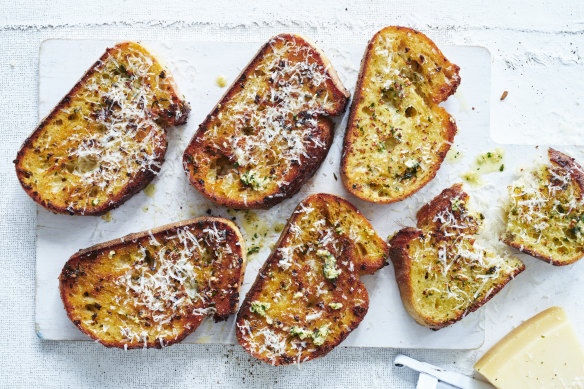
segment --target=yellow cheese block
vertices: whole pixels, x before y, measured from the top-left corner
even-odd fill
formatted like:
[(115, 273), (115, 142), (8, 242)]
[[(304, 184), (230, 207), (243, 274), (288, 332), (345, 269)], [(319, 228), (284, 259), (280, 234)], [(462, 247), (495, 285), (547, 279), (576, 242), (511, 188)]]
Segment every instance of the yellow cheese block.
[(526, 321), (509, 333), (494, 346), (475, 364), (474, 368), (492, 384), (498, 388), (504, 389), (529, 388), (584, 388), (584, 352), (578, 338), (563, 309), (559, 307), (551, 307)]

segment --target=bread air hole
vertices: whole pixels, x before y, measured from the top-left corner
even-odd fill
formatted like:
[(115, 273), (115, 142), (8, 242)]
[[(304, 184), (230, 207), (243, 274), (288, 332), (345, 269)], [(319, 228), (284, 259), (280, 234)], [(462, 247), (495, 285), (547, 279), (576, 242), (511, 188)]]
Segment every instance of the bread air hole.
[(107, 126), (105, 124), (101, 123), (94, 128), (98, 131), (98, 132), (103, 133), (107, 132)]
[(410, 62), (410, 66), (413, 71), (417, 73), (421, 72), (423, 69), (422, 67), (417, 61), (413, 60)]
[(310, 296), (312, 297), (308, 297), (307, 306), (308, 308), (312, 308), (316, 306), (320, 301), (320, 299)]
[(392, 152), (396, 145), (399, 143), (397, 139), (393, 137), (384, 140), (380, 143), (380, 147), (382, 150), (380, 151)]
[(88, 156), (86, 157), (81, 157), (75, 161), (71, 161), (64, 166), (68, 173), (75, 174), (83, 174), (95, 170), (98, 166), (98, 160)]
[(92, 187), (89, 193), (89, 197), (94, 197), (98, 196), (99, 192), (99, 188), (97, 187)]
[(372, 116), (374, 112), (374, 110), (368, 106), (366, 106), (362, 108), (362, 112), (366, 115), (368, 116)]
[(125, 254), (121, 255), (116, 258), (118, 262), (122, 263), (126, 263), (128, 264), (132, 262), (132, 257), (128, 254)]
[(367, 249), (364, 243), (360, 242), (359, 242), (355, 245), (356, 247), (356, 251), (358, 252), (358, 256), (361, 258), (365, 258), (365, 257), (367, 254)]
[(246, 126), (242, 128), (242, 133), (245, 135), (250, 136), (255, 134), (255, 131), (253, 127), (251, 126)]
[(402, 97), (402, 92), (396, 90), (392, 87), (393, 88), (384, 89), (381, 94), (381, 99), (384, 103), (392, 108), (397, 110), (401, 109)]
[(229, 173), (229, 171), (230, 171), (236, 167), (234, 165), (226, 156), (222, 155), (212, 161), (210, 165), (211, 169), (216, 172), (216, 176), (218, 177), (222, 177)]
[(96, 158), (89, 156), (85, 156), (87, 157), (82, 157), (78, 159), (75, 165), (77, 171), (81, 173), (86, 173), (94, 170), (98, 167), (98, 163), (97, 158)]

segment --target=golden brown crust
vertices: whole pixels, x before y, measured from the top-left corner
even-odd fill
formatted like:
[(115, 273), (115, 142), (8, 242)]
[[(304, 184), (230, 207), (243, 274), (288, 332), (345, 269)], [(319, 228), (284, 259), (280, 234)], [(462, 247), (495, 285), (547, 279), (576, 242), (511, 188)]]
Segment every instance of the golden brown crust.
[[(448, 63), (453, 66), (452, 74), (458, 75), (460, 68), (458, 65), (450, 63), (433, 41), (424, 34), (416, 30), (410, 28), (397, 26), (390, 26), (378, 31), (372, 40), (377, 36), (389, 31), (393, 31), (414, 34), (419, 39), (430, 45), (435, 51), (439, 53), (445, 63)], [(452, 95), (455, 93), (461, 81), (459, 77), (454, 77), (453, 82), (449, 85), (441, 85), (439, 92), (429, 96), (435, 104), (445, 101)]]
[(584, 171), (581, 166), (581, 165), (577, 163), (575, 159), (559, 151), (549, 147), (548, 152), (549, 158), (551, 162), (567, 171), (580, 188), (580, 190), (584, 192)]
[(396, 279), (404, 307), (409, 314), (413, 317), (415, 321), (422, 325), (426, 325), (426, 319), (415, 310), (413, 304), (413, 295), (411, 275), (411, 261), (408, 255), (409, 242), (423, 235), (422, 231), (410, 227), (406, 227), (393, 236), (388, 242), (389, 250), (389, 256), (392, 261)]
[[(166, 225), (150, 230), (132, 234), (81, 250), (72, 256), (64, 266), (59, 278), (60, 295), (69, 319), (85, 334), (107, 347), (113, 347), (131, 349), (148, 347), (161, 348), (177, 343), (196, 330), (206, 315), (213, 315), (215, 321), (226, 320), (229, 315), (236, 312), (239, 299), (239, 290), (243, 281), (246, 264), (246, 257), (245, 242), (237, 226), (232, 222), (226, 219), (217, 217), (200, 217)], [(204, 307), (213, 307), (215, 311), (204, 314), (190, 313), (186, 319), (179, 316), (174, 325), (180, 327), (180, 332), (169, 340), (162, 335), (154, 340), (140, 341), (107, 340), (99, 336), (92, 327), (84, 322), (79, 314), (80, 306), (72, 301), (80, 297), (75, 294), (77, 285), (85, 282), (84, 279), (105, 253), (114, 253), (130, 246), (137, 245), (141, 247), (148, 247), (152, 245), (152, 240), (165, 242), (165, 239), (177, 234), (177, 231), (186, 228), (191, 232), (202, 231), (206, 228), (212, 228), (219, 231), (225, 231), (225, 245), (230, 248), (231, 256), (226, 256), (213, 272), (218, 278), (212, 282), (215, 289), (212, 300), (205, 302)], [(99, 293), (111, 286), (113, 274), (99, 274), (100, 280), (105, 280), (103, 284), (95, 285), (95, 293)], [(230, 260), (234, 258), (238, 258), (236, 268)], [(99, 297), (95, 296), (92, 301), (100, 302)], [(136, 297), (126, 290), (128, 297)], [(229, 268), (229, 274), (221, 272)]]
[[(366, 234), (379, 251), (375, 253), (367, 251), (349, 238), (347, 231), (342, 232), (339, 242), (341, 247), (336, 256), (336, 264), (341, 271), (339, 276), (335, 279), (332, 291), (333, 300), (356, 305), (344, 306), (339, 309), (327, 308), (322, 316), (328, 320), (332, 328), (340, 322), (344, 323), (337, 332), (333, 329), (325, 342), (317, 347), (309, 345), (304, 347), (313, 347), (306, 353), (299, 352), (298, 356), (285, 352), (273, 355), (254, 344), (257, 339), (253, 334), (268, 328), (278, 332), (278, 328), (270, 327), (259, 321), (252, 308), (252, 303), (261, 300), (264, 290), (271, 290), (273, 282), (283, 282), (286, 278), (278, 278), (278, 265), (283, 257), (280, 250), (291, 244), (292, 227), (308, 215), (306, 209), (323, 209), (325, 218), (333, 216), (326, 211), (334, 213), (337, 208), (342, 209), (343, 214), (354, 213), (351, 217), (356, 219), (353, 224), (362, 223), (365, 229), (374, 231), (372, 227), (354, 206), (344, 199), (333, 195), (320, 193), (310, 196), (300, 203), (290, 218), (272, 252), (260, 270), (256, 279), (247, 295), (237, 316), (236, 334), (239, 342), (246, 351), (259, 360), (276, 365), (304, 362), (325, 355), (344, 340), (351, 331), (355, 329), (365, 316), (369, 303), (367, 291), (358, 276), (364, 274), (371, 274), (387, 264), (387, 253), (388, 247), (385, 241), (375, 234)], [(301, 271), (292, 270), (291, 274), (286, 276), (292, 281), (291, 288), (310, 288), (311, 280), (303, 272), (307, 270), (303, 266)], [(305, 312), (299, 313), (298, 319), (293, 324), (303, 328), (311, 326), (304, 318)], [(270, 318), (275, 322), (281, 321), (287, 326), (285, 315), (277, 315)], [(315, 296), (305, 291), (307, 299), (321, 300), (320, 292)], [(288, 337), (285, 332), (279, 331), (276, 336)], [(331, 246), (319, 246), (333, 252)], [(273, 313), (269, 310), (277, 309), (273, 307), (267, 310), (268, 317)], [(314, 242), (305, 241), (306, 247)], [(328, 281), (324, 280), (319, 289)], [(312, 342), (307, 339), (307, 344)], [(294, 340), (293, 336), (289, 339)]]
[[(330, 118), (343, 113), (350, 95), (341, 82), (331, 63), (321, 50), (312, 42), (303, 36), (295, 34), (281, 34), (272, 38), (262, 46), (255, 56), (240, 74), (200, 125), (185, 151), (183, 157), (183, 166), (191, 184), (202, 194), (213, 202), (235, 209), (267, 209), (297, 193), (301, 187), (316, 171), (326, 156), (334, 138), (334, 124)], [(208, 169), (208, 165), (201, 168), (192, 157), (206, 146), (202, 145), (203, 138), (213, 120), (221, 114), (222, 110), (246, 84), (246, 82), (262, 62), (266, 53), (275, 40), (293, 41), (293, 45), (309, 47), (315, 54), (310, 57), (325, 69), (328, 77), (326, 81), (326, 91), (331, 94), (331, 100), (336, 101), (333, 109), (327, 109), (326, 112), (318, 115), (318, 130), (316, 136), (321, 144), (313, 144), (308, 146), (306, 152), (307, 157), (302, 157), (300, 162), (288, 175), (285, 181), (259, 199), (247, 200), (221, 193), (216, 188), (216, 184), (209, 182), (202, 178), (201, 170)], [(223, 150), (205, 149), (203, 155), (220, 156), (225, 155)]]
[[(44, 194), (39, 192), (25, 181), (32, 174), (23, 168), (23, 159), (27, 153), (34, 153), (34, 143), (42, 134), (46, 126), (52, 122), (62, 109), (67, 108), (90, 77), (99, 70), (104, 62), (117, 50), (123, 50), (127, 47), (136, 46), (150, 55), (143, 47), (133, 42), (123, 42), (105, 50), (104, 54), (89, 68), (81, 78), (57, 105), (41, 122), (33, 132), (23, 143), (14, 161), (17, 176), (24, 190), (35, 202), (52, 212), (61, 214), (80, 215), (102, 215), (119, 206), (145, 187), (155, 176), (159, 172), (167, 147), (166, 130), (161, 141), (153, 151), (154, 159), (153, 168), (142, 170), (115, 196), (94, 206), (80, 208), (56, 204)], [(166, 79), (171, 85), (171, 97), (172, 101), (167, 108), (163, 109), (157, 105), (157, 108), (152, 107), (151, 112), (165, 127), (184, 124), (190, 111), (190, 105), (179, 97), (174, 79), (165, 67)]]
[(437, 160), (433, 167), (425, 178), (416, 182), (412, 187), (400, 195), (389, 198), (376, 198), (367, 194), (363, 187), (363, 183), (350, 179), (348, 173), (348, 159), (350, 154), (364, 152), (354, 149), (354, 141), (360, 135), (355, 120), (359, 104), (363, 99), (363, 94), (367, 92), (363, 90), (364, 75), (370, 66), (372, 54), (374, 50), (377, 38), (387, 32), (391, 31), (414, 34), (418, 38), (424, 41), (436, 50), (445, 62), (454, 69), (450, 84), (443, 84), (438, 91), (428, 97), (435, 105), (445, 100), (450, 96), (455, 93), (461, 81), (458, 75), (459, 67), (446, 59), (433, 41), (423, 34), (410, 28), (395, 26), (389, 26), (377, 32), (368, 43), (362, 60), (353, 98), (343, 144), (343, 151), (341, 159), (341, 176), (343, 184), (350, 193), (363, 200), (378, 203), (392, 203), (400, 201), (412, 195), (422, 188), (435, 177), (452, 143), (457, 132), (456, 123), (444, 108), (438, 106), (432, 107), (441, 119), (444, 141), (442, 145), (436, 150)]
[[(370, 243), (371, 241), (375, 247), (382, 247), (383, 256), (372, 256), (366, 248), (356, 245), (355, 249), (354, 258), (355, 264), (359, 275), (373, 274), (383, 267), (388, 265), (388, 258), (387, 254), (389, 247), (386, 241), (376, 234), (369, 236)], [(326, 193), (317, 193), (307, 197), (304, 202), (318, 201), (322, 204), (328, 204), (324, 211), (331, 220), (335, 219), (339, 220), (344, 216), (333, 213), (331, 210), (343, 209), (343, 213), (351, 213), (355, 215), (363, 226), (362, 228), (366, 228), (370, 231), (375, 231), (373, 227), (360, 210), (347, 200), (339, 196)], [(290, 224), (290, 220), (287, 224), (287, 228)], [(279, 247), (278, 243), (273, 247)], [(350, 240), (349, 244), (354, 245)]]
[(562, 266), (569, 265), (577, 261), (582, 258), (583, 254), (578, 253), (572, 258), (568, 260), (564, 260), (560, 261), (553, 258), (537, 251), (525, 247), (521, 243), (515, 242), (508, 237), (504, 237), (501, 241), (507, 245), (529, 255), (549, 263), (554, 266)]
[[(472, 247), (474, 240), (473, 235), (478, 227), (472, 220), (473, 216), (468, 216), (466, 209), (468, 194), (464, 192), (462, 184), (456, 184), (446, 189), (419, 210), (417, 214), (417, 228), (407, 227), (402, 229), (389, 240), (389, 255), (394, 267), (396, 279), (404, 306), (406, 310), (418, 324), (437, 330), (450, 325), (460, 320), (466, 315), (475, 311), (487, 302), (495, 295), (511, 280), (525, 269), (525, 265), (517, 260), (513, 260), (513, 266), (510, 271), (506, 271), (486, 294), (466, 302), (462, 308), (451, 311), (448, 319), (440, 319), (426, 314), (420, 310), (418, 302), (426, 296), (414, 289), (414, 285), (420, 285), (423, 280), (411, 278), (417, 267), (424, 266), (411, 256), (414, 245), (425, 239), (431, 239), (427, 244), (433, 247), (445, 242), (448, 246), (468, 244)], [(440, 222), (435, 221), (436, 215), (451, 213), (458, 223), (466, 225), (465, 230), (461, 230), (453, 235), (442, 230)], [(443, 272), (432, 267), (432, 273), (426, 269), (426, 278), (432, 277), (434, 271)], [(447, 268), (460, 266), (454, 264), (455, 258), (446, 258), (447, 261), (453, 261)], [(456, 199), (457, 211), (453, 210), (453, 199)], [(434, 252), (436, 263), (440, 262), (437, 252)], [(458, 275), (452, 274), (450, 280), (456, 280)], [(461, 209), (466, 216), (462, 219)], [(466, 240), (466, 244), (461, 238)], [(490, 274), (488, 270), (486, 274)]]
[(431, 224), (436, 214), (452, 208), (451, 199), (456, 198), (460, 198), (464, 203), (468, 198), (468, 194), (463, 191), (463, 183), (457, 183), (452, 186), (443, 190), (440, 194), (424, 205), (419, 210), (416, 215), (418, 228), (422, 228)]

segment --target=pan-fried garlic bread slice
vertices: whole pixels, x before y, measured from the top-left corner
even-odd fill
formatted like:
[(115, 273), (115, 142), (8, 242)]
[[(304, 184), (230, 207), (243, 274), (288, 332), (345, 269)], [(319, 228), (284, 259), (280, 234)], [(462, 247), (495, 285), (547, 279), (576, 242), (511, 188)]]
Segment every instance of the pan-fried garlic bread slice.
[(223, 320), (236, 311), (239, 298), (239, 290), (244, 274), (246, 262), (246, 252), (242, 235), (235, 224), (223, 218), (204, 217), (164, 226), (155, 230), (129, 235), (123, 238), (103, 243), (78, 252), (67, 261), (60, 276), (60, 290), (62, 299), (69, 318), (81, 331), (107, 347), (131, 348), (164, 347), (180, 341), (195, 330), (206, 316), (214, 316), (215, 320)]
[(191, 183), (202, 194), (216, 203), (239, 209), (268, 208), (296, 193), (305, 181), (314, 174), (326, 156), (333, 140), (334, 128), (331, 118), (344, 112), (349, 96), (329, 61), (320, 50), (304, 37), (292, 34), (282, 34), (272, 38), (262, 47), (200, 126), (184, 153), (184, 169)]
[(443, 192), (419, 210), (417, 228), (403, 228), (389, 242), (390, 247), (389, 254), (393, 263), (402, 300), (407, 311), (419, 324), (434, 329), (440, 329), (461, 319), (467, 314), (476, 310), (488, 301), (512, 279), (524, 269), (523, 263), (517, 259), (509, 257), (501, 257), (475, 243), (476, 235), (480, 228), (483, 216), (468, 210), (468, 195), (462, 190), (462, 184), (456, 184)]
[(146, 186), (160, 169), (167, 148), (166, 127), (186, 122), (189, 110), (188, 104), (178, 96), (172, 76), (145, 48), (135, 42), (125, 42), (108, 49), (42, 122), (24, 143), (15, 160), (17, 176), (26, 192), (38, 203), (53, 212), (76, 215), (100, 215), (118, 206)]
[(551, 164), (539, 166), (535, 169), (524, 173), (522, 177), (509, 187), (509, 200), (506, 207), (507, 224), (505, 233), (502, 239), (504, 243), (545, 261), (558, 266), (570, 264), (584, 256), (584, 172), (579, 164), (572, 158), (556, 150), (549, 148), (548, 153)]
[(379, 203), (390, 203), (402, 200), (419, 190), (435, 176), (455, 136), (457, 129), (454, 119), (439, 104), (455, 92), (460, 82), (459, 67), (447, 60), (433, 42), (422, 33), (403, 27), (386, 27), (374, 35), (367, 47), (361, 66), (345, 135), (341, 167), (342, 180), (349, 192), (364, 200)]
[(238, 314), (236, 333), (239, 342), (246, 351), (256, 358), (274, 365), (300, 363), (326, 354), (343, 341), (349, 333), (357, 327), (368, 310), (368, 295), (365, 287), (359, 279), (360, 275), (374, 272), (387, 264), (387, 246), (357, 209), (344, 199), (328, 194), (316, 194), (310, 196), (300, 203), (290, 218), (274, 249), (260, 271)]

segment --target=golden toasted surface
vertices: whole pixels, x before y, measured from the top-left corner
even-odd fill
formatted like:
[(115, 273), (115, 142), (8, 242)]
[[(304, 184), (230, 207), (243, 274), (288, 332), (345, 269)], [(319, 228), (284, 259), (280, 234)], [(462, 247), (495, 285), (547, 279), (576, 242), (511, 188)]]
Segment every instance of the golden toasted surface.
[(584, 255), (584, 200), (582, 195), (584, 188), (584, 172), (579, 164), (572, 158), (556, 150), (549, 148), (548, 153), (551, 162), (526, 173), (509, 187), (509, 200), (505, 207), (507, 220), (506, 231), (502, 239), (507, 244), (554, 265), (565, 265), (575, 262)]
[(282, 34), (273, 38), (265, 44), (201, 125), (184, 153), (184, 168), (193, 186), (209, 199), (232, 208), (268, 208), (297, 192), (301, 186), (317, 169), (328, 153), (334, 134), (333, 122), (329, 119), (344, 112), (349, 94), (342, 85), (330, 63), (323, 53), (307, 40), (299, 35)]
[(401, 200), (415, 193), (434, 177), (450, 147), (456, 133), (456, 126), (453, 118), (437, 104), (446, 99), (455, 92), (460, 82), (459, 67), (448, 61), (432, 41), (420, 32), (402, 27), (387, 27), (376, 33), (369, 43), (363, 59), (345, 135), (341, 170), (343, 182), (347, 189), (357, 197), (371, 202), (390, 203)]
[(60, 276), (61, 296), (69, 318), (84, 333), (108, 347), (132, 348), (151, 347), (164, 347), (180, 341), (195, 330), (206, 316), (214, 316), (216, 320), (222, 320), (236, 311), (241, 283), (243, 279), (246, 261), (244, 241), (236, 225), (228, 220), (220, 218), (198, 218), (104, 243), (79, 252), (71, 257), (65, 265)]
[(402, 300), (406, 309), (419, 324), (435, 329), (442, 328), (459, 320), (467, 314), (476, 310), (491, 298), (512, 279), (524, 269), (523, 263), (516, 258), (499, 256), (477, 244), (475, 240), (484, 217), (468, 210), (468, 196), (462, 189), (462, 184), (458, 184), (448, 188), (419, 211), (417, 228), (405, 228), (398, 232), (390, 241), (390, 249), (389, 254), (393, 262)]
[(17, 175), (23, 187), (32, 198), (47, 209), (59, 213), (94, 215), (101, 214), (119, 205), (146, 185), (160, 169), (166, 149), (166, 127), (185, 122), (189, 111), (188, 104), (178, 96), (171, 74), (145, 48), (136, 43), (126, 41), (109, 49), (89, 70), (24, 143), (15, 160)]
[(341, 342), (362, 320), (368, 310), (368, 295), (364, 285), (359, 280), (359, 275), (374, 272), (386, 265), (387, 245), (376, 233), (367, 220), (347, 201), (335, 196), (326, 194), (315, 194), (300, 203), (289, 220), (276, 246), (259, 273), (238, 314), (236, 332), (239, 343), (253, 356), (265, 362), (277, 365), (303, 362), (326, 354)]

